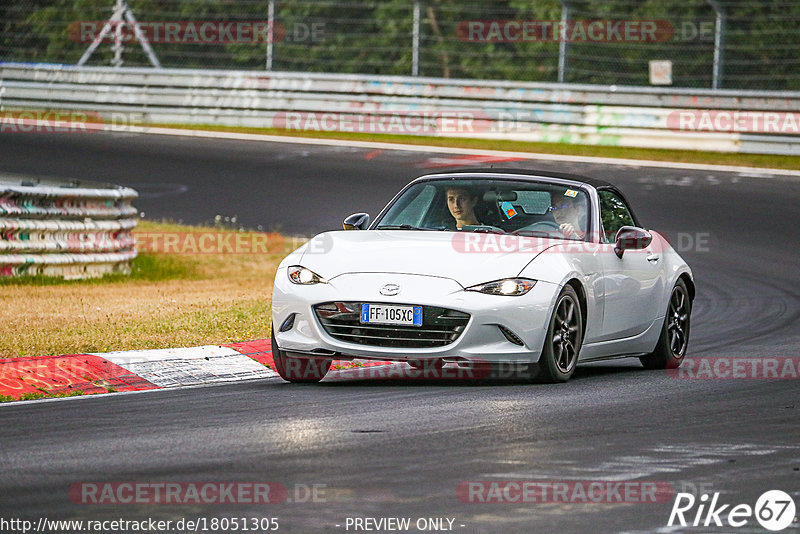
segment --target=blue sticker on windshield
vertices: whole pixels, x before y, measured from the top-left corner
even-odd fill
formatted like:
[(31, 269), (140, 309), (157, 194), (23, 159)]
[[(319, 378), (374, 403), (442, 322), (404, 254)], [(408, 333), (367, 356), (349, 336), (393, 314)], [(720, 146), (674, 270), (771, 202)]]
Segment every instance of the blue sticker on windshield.
[(501, 209), (508, 219), (510, 219), (517, 215), (517, 212), (511, 203), (507, 201), (501, 203)]

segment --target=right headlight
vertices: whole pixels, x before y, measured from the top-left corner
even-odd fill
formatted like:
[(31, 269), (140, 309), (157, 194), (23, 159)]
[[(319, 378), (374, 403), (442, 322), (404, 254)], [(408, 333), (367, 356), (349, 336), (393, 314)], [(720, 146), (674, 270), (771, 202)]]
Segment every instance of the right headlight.
[(327, 283), (326, 280), (312, 271), (304, 267), (297, 265), (289, 266), (287, 270), (287, 274), (290, 281), (295, 284), (302, 285), (311, 285), (321, 283)]
[(467, 291), (474, 291), (492, 295), (513, 296), (520, 296), (526, 294), (534, 287), (536, 280), (521, 278), (508, 278), (480, 284), (466, 288)]

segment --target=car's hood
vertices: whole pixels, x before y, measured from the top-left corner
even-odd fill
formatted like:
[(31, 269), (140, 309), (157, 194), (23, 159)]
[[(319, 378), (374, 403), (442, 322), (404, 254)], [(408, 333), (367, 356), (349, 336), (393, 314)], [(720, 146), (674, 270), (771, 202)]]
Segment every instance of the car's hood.
[(528, 238), (506, 235), (440, 231), (370, 230), (366, 231), (335, 231), (318, 235), (308, 243), (300, 261), (303, 266), (328, 279), (347, 273), (367, 272), (371, 273), (382, 272), (405, 273), (451, 278), (466, 287), (480, 283), (518, 275), (529, 262), (545, 249), (565, 241), (548, 239)]

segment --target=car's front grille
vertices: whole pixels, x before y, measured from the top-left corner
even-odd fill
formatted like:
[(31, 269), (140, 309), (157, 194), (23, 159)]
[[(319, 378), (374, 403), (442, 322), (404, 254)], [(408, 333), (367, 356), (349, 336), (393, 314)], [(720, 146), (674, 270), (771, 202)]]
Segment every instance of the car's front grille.
[(314, 310), (319, 321), (327, 333), (337, 340), (365, 345), (387, 347), (410, 348), (438, 347), (447, 345), (458, 339), (469, 321), (470, 315), (466, 313), (441, 307), (423, 306), (423, 320), (421, 326), (366, 324), (360, 324), (361, 302), (331, 302), (314, 305)]

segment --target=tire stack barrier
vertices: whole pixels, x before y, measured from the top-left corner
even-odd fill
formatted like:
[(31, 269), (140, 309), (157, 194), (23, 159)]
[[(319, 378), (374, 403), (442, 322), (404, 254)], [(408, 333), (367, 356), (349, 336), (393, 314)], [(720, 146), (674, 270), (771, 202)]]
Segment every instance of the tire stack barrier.
[(38, 275), (76, 279), (97, 277), (112, 273), (130, 274), (130, 262), (136, 255), (134, 239), (131, 232), (137, 223), (137, 211), (130, 203), (139, 196), (135, 190), (125, 187), (81, 181), (61, 182), (56, 180), (0, 175), (0, 277)]

